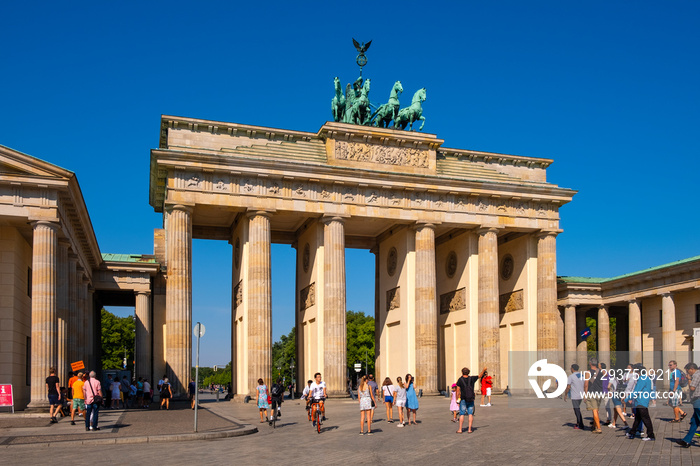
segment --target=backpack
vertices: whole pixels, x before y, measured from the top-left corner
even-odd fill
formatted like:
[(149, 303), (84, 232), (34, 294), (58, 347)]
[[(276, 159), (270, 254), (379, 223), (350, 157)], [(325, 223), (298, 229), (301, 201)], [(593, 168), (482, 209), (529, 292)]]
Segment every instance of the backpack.
[(680, 374), (681, 374), (679, 386), (682, 387), (686, 387), (688, 384), (688, 379), (686, 373), (682, 371), (679, 369)]
[(475, 395), (473, 384), (468, 383), (468, 382), (464, 377), (460, 377), (457, 383), (460, 388), (460, 395), (463, 400), (468, 401), (474, 401)]
[(279, 397), (282, 393), (282, 386), (279, 384), (274, 384), (271, 389), (271, 395), (275, 397)]

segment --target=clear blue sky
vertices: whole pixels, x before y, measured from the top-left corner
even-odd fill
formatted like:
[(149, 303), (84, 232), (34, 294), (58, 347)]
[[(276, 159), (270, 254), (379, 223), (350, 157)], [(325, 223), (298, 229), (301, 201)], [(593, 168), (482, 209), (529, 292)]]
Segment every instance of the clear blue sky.
[[(151, 253), (153, 229), (161, 226), (161, 219), (148, 204), (149, 150), (157, 146), (161, 113), (316, 132), (330, 116), (334, 75), (349, 83), (358, 75), (351, 38), (372, 42), (364, 75), (372, 79), (371, 100), (384, 102), (395, 79), (403, 82), (405, 102), (419, 87), (427, 87), (425, 132), (436, 133), (450, 147), (550, 158), (549, 181), (580, 192), (560, 211), (564, 233), (558, 237), (559, 275), (612, 276), (700, 254), (697, 205), (700, 111), (700, 3), (688, 1), (522, 2), (394, 2), (383, 6), (352, 2), (166, 2), (4, 2), (0, 9), (0, 143), (77, 172), (102, 252)], [(223, 364), (229, 361), (231, 246), (225, 243), (194, 241), (194, 320), (201, 320), (208, 329), (202, 344), (202, 365)], [(289, 332), (293, 324), (293, 284), (285, 279), (295, 260), (290, 246), (273, 247), (273, 338)], [(348, 309), (373, 312), (374, 258), (366, 251), (347, 251)]]

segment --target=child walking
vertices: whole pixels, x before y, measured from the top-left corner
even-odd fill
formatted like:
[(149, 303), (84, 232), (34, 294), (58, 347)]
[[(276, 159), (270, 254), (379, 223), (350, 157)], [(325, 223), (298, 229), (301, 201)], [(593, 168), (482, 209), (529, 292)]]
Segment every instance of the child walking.
[(453, 417), (452, 422), (456, 422), (459, 410), (459, 406), (456, 399), (456, 389), (457, 385), (456, 384), (452, 384), (451, 391), (451, 395), (450, 410), (453, 414)]

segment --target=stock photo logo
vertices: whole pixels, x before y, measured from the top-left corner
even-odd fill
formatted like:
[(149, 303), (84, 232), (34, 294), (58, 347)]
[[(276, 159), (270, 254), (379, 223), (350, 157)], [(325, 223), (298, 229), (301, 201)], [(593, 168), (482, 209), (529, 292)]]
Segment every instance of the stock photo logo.
[[(565, 371), (557, 364), (549, 364), (545, 358), (537, 361), (530, 366), (528, 373), (529, 381), (538, 398), (554, 398), (559, 396), (565, 391), (567, 384), (567, 376)], [(557, 389), (551, 393), (545, 393), (550, 388), (553, 378), (556, 379), (558, 383)], [(536, 377), (549, 377), (544, 382), (541, 388), (538, 383)]]

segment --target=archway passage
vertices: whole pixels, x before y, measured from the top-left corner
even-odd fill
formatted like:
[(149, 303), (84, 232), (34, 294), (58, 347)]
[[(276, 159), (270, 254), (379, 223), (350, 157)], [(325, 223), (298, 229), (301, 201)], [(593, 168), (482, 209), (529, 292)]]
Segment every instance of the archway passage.
[[(558, 331), (561, 321), (556, 305), (556, 240), (559, 207), (570, 200), (575, 192), (546, 183), (546, 170), (550, 160), (440, 148), (443, 141), (435, 136), (327, 122), (317, 134), (194, 119), (163, 116), (160, 148), (152, 150), (150, 204), (164, 215), (164, 229), (156, 232), (156, 255), (168, 272), (164, 290), (156, 290), (155, 315), (165, 315), (165, 361), (177, 392), (185, 389), (178, 381), (188, 377), (191, 365), (192, 238), (225, 240), (232, 244), (232, 332), (233, 390), (238, 397), (253, 395), (257, 379), (271, 377), (271, 243), (286, 243), (296, 247), (296, 320), (300, 380), (316, 370), (323, 373), (330, 395), (344, 396), (346, 377), (346, 292), (345, 247), (372, 249), (376, 258), (375, 295), (377, 375), (412, 372), (426, 393), (435, 393), (455, 375), (446, 373), (459, 365), (486, 366), (503, 375), (502, 353), (512, 348), (547, 351), (559, 349)], [(437, 280), (448, 263), (453, 281)], [(498, 344), (507, 335), (508, 349)]]

